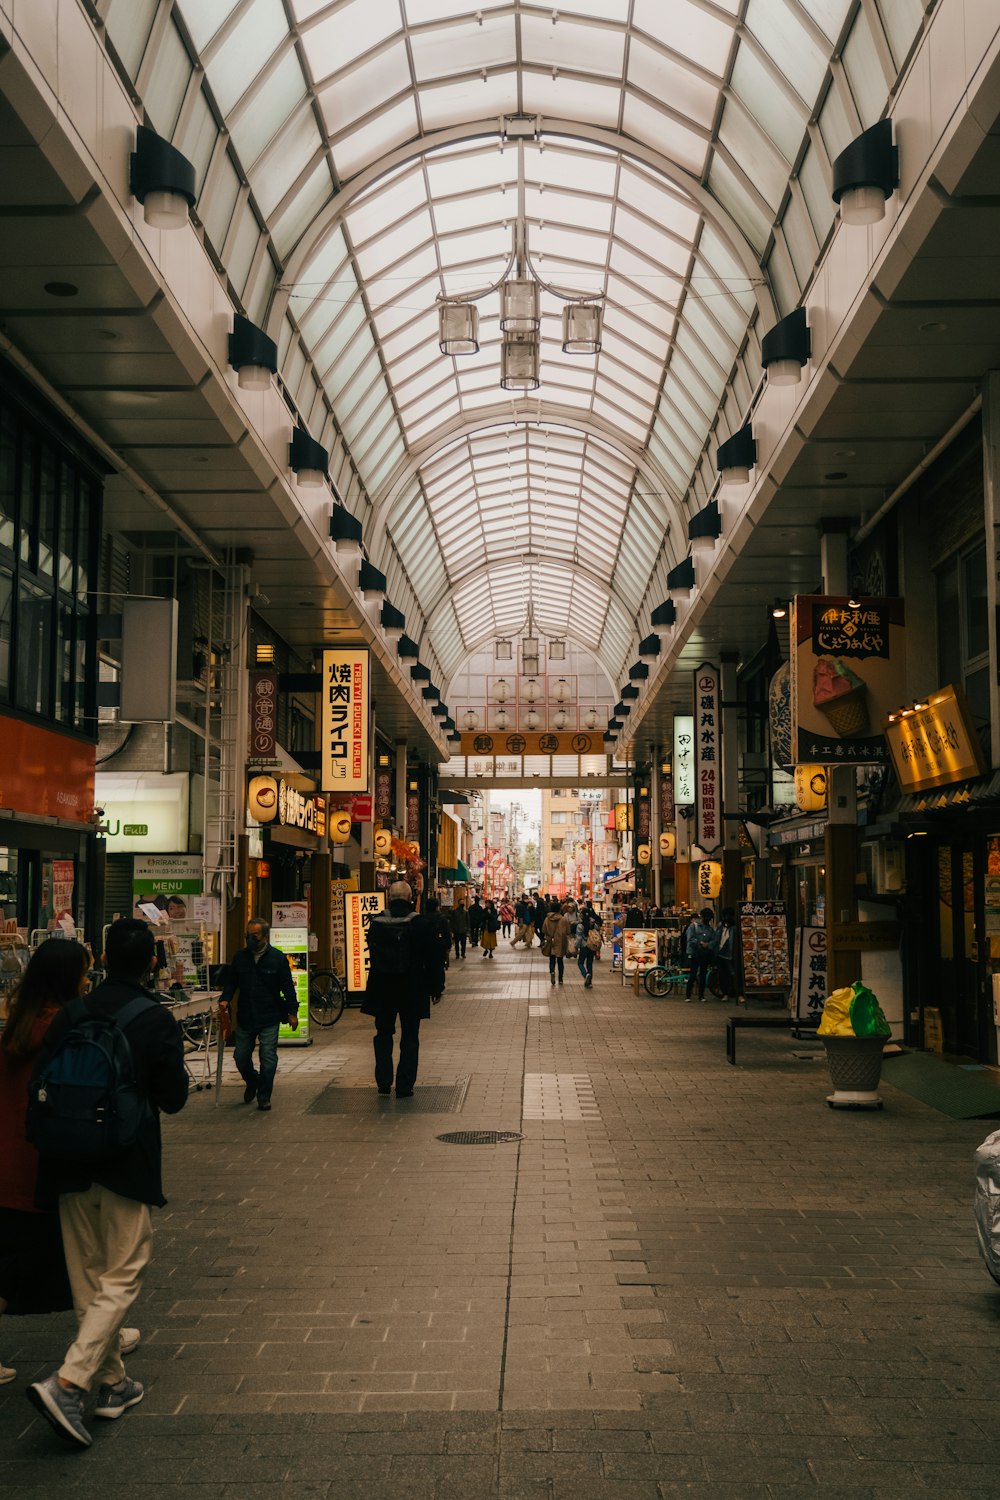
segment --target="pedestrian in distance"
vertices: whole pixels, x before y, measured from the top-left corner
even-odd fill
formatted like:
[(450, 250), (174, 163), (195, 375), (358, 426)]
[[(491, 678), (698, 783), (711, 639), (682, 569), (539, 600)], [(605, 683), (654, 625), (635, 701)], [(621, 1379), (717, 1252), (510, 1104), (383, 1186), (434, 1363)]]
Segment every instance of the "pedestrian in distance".
[(542, 950), (549, 960), (550, 983), (555, 985), (558, 970), (558, 984), (564, 983), (564, 962), (568, 951), (570, 927), (568, 917), (556, 907), (546, 917), (542, 927)]
[(501, 927), (501, 934), (505, 939), (509, 938), (512, 925), (515, 919), (515, 907), (509, 896), (505, 895), (499, 906), (499, 915)]
[(540, 892), (536, 892), (532, 913), (532, 922), (535, 934), (541, 944), (543, 925), (549, 913), (547, 905)]
[(512, 947), (521, 941), (526, 948), (531, 948), (533, 939), (534, 929), (532, 920), (533, 912), (533, 906), (526, 893), (522, 893), (515, 905), (515, 935), (511, 942)]
[[(412, 1097), (418, 1068), (420, 1022), (430, 1016), (430, 996), (443, 990), (443, 956), (427, 917), (418, 915), (413, 908), (411, 887), (407, 881), (396, 881), (389, 887), (389, 908), (372, 919), (368, 932), (370, 963), (368, 983), (361, 1012), (374, 1018), (375, 1083), (380, 1095), (390, 1095), (394, 1080), (397, 1099)], [(399, 1059), (394, 1071), (393, 1052), (396, 1021), (400, 1024)]]
[(451, 925), (456, 961), (460, 956), (463, 960), (466, 955), (466, 946), (469, 929), (468, 911), (463, 898), (459, 898), (452, 912), (451, 919)]
[(498, 911), (492, 900), (486, 902), (483, 918), (483, 924), (481, 938), (484, 958), (492, 960), (497, 946), (497, 935), (500, 925), (500, 920)]
[(720, 914), (720, 920), (715, 940), (715, 957), (719, 975), (725, 997), (731, 999), (738, 999), (738, 989), (736, 975), (737, 946), (738, 938), (735, 912), (732, 907), (725, 907)]
[(440, 972), (442, 987), (440, 991), (431, 994), (432, 1003), (438, 1003), (443, 995), (445, 981), (445, 972), (449, 966), (449, 961), (451, 946), (451, 928), (447, 916), (440, 908), (437, 898), (428, 896), (425, 906), (427, 920), (435, 936), (439, 950)]
[(588, 899), (580, 909), (577, 927), (577, 965), (586, 988), (591, 988), (593, 983), (593, 968), (595, 959), (599, 953), (602, 945), (602, 921)]
[(705, 1002), (705, 992), (708, 970), (715, 955), (716, 935), (713, 926), (714, 912), (706, 906), (689, 925), (685, 934), (685, 951), (689, 967), (689, 972), (686, 991), (686, 1001), (690, 1002), (697, 983), (699, 1000)]
[(483, 928), (484, 910), (478, 894), (474, 896), (468, 912), (469, 938), (473, 947), (479, 946), (480, 939)]
[(164, 1207), (159, 1112), (177, 1113), (187, 1101), (188, 1083), (181, 1032), (174, 1018), (143, 985), (153, 964), (155, 940), (147, 923), (130, 918), (114, 922), (108, 930), (104, 960), (108, 979), (94, 991), (61, 1007), (47, 1028), (29, 1090), (26, 1134), (39, 1151), (37, 1201), (42, 1210), (57, 1206), (78, 1330), (58, 1371), (28, 1387), (27, 1397), (66, 1442), (81, 1449), (93, 1442), (82, 1418), (86, 1394), (97, 1384), (96, 1416), (115, 1420), (144, 1398), (142, 1384), (126, 1375), (121, 1352), (121, 1327), (141, 1288), (152, 1249), (151, 1206)]
[[(244, 1103), (250, 1103), (256, 1098), (259, 1112), (270, 1112), (273, 1085), (278, 1063), (278, 1035), (281, 1024), (288, 1024), (294, 1032), (298, 1027), (298, 999), (287, 956), (270, 944), (270, 924), (257, 916), (247, 923), (246, 947), (235, 954), (219, 1000), (228, 1006), (238, 994), (234, 1059), (245, 1084)], [(259, 1067), (254, 1067), (254, 1047), (259, 1043)]]

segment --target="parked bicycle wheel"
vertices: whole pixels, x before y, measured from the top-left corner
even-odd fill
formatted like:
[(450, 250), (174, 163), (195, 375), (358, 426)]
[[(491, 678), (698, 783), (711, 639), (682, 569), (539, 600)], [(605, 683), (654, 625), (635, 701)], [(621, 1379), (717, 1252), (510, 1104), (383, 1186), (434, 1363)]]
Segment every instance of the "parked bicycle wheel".
[(722, 998), (725, 994), (725, 988), (718, 967), (712, 964), (707, 973), (706, 980), (707, 988), (714, 998)]
[(332, 970), (315, 970), (310, 974), (308, 1007), (310, 1017), (314, 1024), (320, 1027), (330, 1027), (339, 1020), (345, 1007), (346, 998), (343, 983)]
[(676, 973), (667, 967), (660, 965), (647, 969), (643, 977), (643, 982), (646, 992), (655, 998), (659, 998), (673, 991), (676, 983)]

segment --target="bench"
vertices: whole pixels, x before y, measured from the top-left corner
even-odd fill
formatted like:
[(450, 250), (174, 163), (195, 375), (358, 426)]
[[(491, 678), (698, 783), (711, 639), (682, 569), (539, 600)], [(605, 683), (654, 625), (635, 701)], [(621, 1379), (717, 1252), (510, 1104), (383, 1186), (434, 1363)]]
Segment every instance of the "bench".
[(732, 1065), (736, 1065), (736, 1028), (747, 1027), (788, 1030), (797, 1037), (801, 1033), (815, 1034), (819, 1020), (797, 1018), (787, 1015), (772, 1015), (744, 1013), (730, 1016), (727, 1021), (726, 1034), (727, 1061)]

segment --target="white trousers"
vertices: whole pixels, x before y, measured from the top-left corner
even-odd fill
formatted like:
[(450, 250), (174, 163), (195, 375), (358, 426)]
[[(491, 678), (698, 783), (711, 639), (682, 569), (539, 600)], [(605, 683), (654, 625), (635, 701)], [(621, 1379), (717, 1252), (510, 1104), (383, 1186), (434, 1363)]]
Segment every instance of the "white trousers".
[(58, 1373), (62, 1378), (89, 1391), (96, 1380), (99, 1385), (117, 1385), (125, 1375), (119, 1344), (119, 1330), (137, 1297), (153, 1249), (149, 1206), (121, 1196), (96, 1183), (84, 1192), (60, 1195), (59, 1210), (66, 1262), (78, 1325), (77, 1335)]

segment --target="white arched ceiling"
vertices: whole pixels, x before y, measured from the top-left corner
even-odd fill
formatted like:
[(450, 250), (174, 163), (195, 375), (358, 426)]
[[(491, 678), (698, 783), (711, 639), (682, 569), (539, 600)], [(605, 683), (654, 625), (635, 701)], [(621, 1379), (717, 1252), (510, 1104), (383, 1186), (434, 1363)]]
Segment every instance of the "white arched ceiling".
[[(367, 515), (413, 458), (457, 422), (469, 428), (468, 504), (478, 504), (490, 481), (479, 474), (474, 419), (497, 405), (499, 372), (495, 298), (483, 301), (482, 352), (470, 361), (446, 360), (438, 352), (434, 297), (481, 287), (497, 277), (507, 257), (510, 221), (522, 211), (542, 276), (606, 299), (606, 345), (595, 361), (563, 356), (556, 336), (558, 301), (543, 297), (542, 400), (611, 425), (656, 468), (660, 484), (636, 473), (619, 534), (609, 531), (603, 546), (621, 560), (636, 494), (684, 497), (753, 318), (774, 308), (760, 268), (794, 175), (815, 145), (816, 115), (847, 37), (873, 59), (872, 88), (887, 74), (914, 0), (732, 0), (570, 0), (560, 7), (524, 0), (174, 0), (174, 5), (97, 0), (109, 33), (147, 102), (153, 124), (198, 159), (200, 215), (233, 280), (256, 309), (269, 261), (235, 225), (220, 239), (227, 192), (237, 204), (249, 195), (279, 269), (270, 301), (287, 385), (298, 391), (304, 368), (317, 377), (349, 456), (354, 509)], [(169, 44), (202, 68), (211, 110), (228, 132), (221, 150), (202, 152), (211, 134), (197, 107), (197, 80), (173, 110), (155, 96)], [(416, 475), (432, 546), (450, 522), (429, 492), (422, 463)], [(533, 117), (536, 138), (502, 144), (503, 116)], [(424, 613), (437, 606), (414, 577), (405, 590)], [(620, 592), (638, 611), (642, 581), (622, 574)], [(397, 485), (398, 498), (382, 514), (392, 532), (409, 488)], [(428, 576), (448, 587), (448, 569), (441, 551)], [(824, 196), (812, 174), (809, 202)], [(325, 416), (312, 399), (304, 419)], [(229, 182), (231, 157), (245, 176)]]

